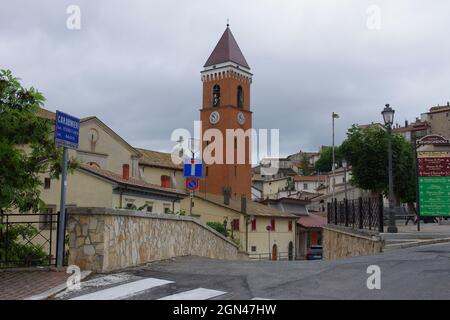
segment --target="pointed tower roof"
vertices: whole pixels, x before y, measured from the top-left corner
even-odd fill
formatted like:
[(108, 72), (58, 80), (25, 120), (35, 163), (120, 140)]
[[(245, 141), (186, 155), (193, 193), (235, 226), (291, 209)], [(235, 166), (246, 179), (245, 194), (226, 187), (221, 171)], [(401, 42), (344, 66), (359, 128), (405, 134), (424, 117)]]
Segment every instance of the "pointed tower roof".
[(235, 39), (228, 25), (226, 29), (213, 51), (203, 67), (206, 67), (230, 61), (235, 63), (246, 68), (250, 69), (250, 68)]

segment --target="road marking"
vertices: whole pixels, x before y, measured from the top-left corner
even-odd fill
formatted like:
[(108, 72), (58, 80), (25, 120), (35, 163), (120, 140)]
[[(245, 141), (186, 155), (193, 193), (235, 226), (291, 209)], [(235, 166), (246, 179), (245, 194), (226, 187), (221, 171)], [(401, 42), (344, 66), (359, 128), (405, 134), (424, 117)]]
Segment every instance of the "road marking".
[(186, 291), (171, 295), (158, 299), (159, 300), (205, 300), (225, 294), (226, 292), (221, 291), (202, 288), (199, 288), (187, 291)]
[(102, 290), (70, 299), (71, 300), (110, 300), (123, 299), (137, 294), (143, 291), (156, 287), (168, 284), (174, 282), (172, 281), (153, 278), (147, 278), (145, 279), (136, 281), (128, 283), (114, 287)]
[(271, 299), (256, 297), (255, 297), (250, 300), (271, 300)]

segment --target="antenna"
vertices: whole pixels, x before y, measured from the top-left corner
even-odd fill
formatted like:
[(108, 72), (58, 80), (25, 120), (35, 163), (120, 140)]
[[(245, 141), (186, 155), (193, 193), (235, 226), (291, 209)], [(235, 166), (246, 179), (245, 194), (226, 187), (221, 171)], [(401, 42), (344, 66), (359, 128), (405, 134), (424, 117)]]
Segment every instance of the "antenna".
[(229, 18), (227, 18), (227, 27), (229, 27)]

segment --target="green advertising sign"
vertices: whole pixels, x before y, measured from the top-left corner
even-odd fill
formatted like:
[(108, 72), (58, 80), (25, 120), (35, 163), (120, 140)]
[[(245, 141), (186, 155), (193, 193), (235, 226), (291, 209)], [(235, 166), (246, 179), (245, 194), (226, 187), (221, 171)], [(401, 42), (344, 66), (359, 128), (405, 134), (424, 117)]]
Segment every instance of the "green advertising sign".
[(450, 177), (419, 177), (419, 190), (420, 212), (420, 216), (445, 216), (450, 217)]

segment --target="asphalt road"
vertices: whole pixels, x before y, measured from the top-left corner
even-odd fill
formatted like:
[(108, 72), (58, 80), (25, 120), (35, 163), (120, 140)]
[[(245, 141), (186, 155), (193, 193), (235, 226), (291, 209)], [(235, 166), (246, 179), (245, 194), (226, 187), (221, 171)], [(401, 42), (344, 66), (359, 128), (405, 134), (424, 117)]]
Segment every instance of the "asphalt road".
[[(151, 263), (144, 267), (129, 269), (121, 275), (126, 275), (125, 283), (141, 279), (155, 278), (169, 280), (171, 283), (144, 291), (128, 299), (157, 299), (197, 288), (204, 288), (223, 291), (225, 293), (212, 299), (251, 299), (255, 298), (296, 300), (303, 299), (450, 299), (450, 244), (439, 244), (407, 249), (397, 250), (371, 256), (358, 257), (335, 261), (285, 261), (281, 262), (259, 261), (229, 261), (213, 260), (195, 257), (185, 257), (166, 261)], [(371, 290), (367, 289), (367, 268), (372, 265), (380, 266), (381, 273), (381, 290)], [(100, 288), (85, 288), (78, 292), (67, 295), (61, 298), (69, 298), (88, 293), (95, 293)]]

